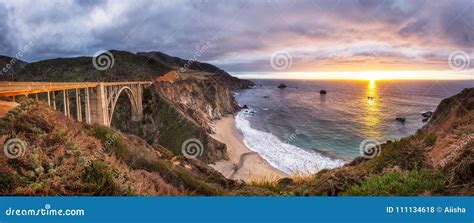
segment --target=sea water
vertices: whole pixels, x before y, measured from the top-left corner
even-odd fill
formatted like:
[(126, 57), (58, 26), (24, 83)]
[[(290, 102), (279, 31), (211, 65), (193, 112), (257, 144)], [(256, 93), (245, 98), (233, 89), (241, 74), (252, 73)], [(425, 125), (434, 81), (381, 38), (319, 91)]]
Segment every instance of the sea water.
[[(245, 144), (252, 150), (257, 152), (273, 166), (289, 174), (297, 174), (314, 173), (326, 168), (334, 168), (340, 166), (356, 157), (361, 155), (361, 144), (366, 140), (382, 143), (388, 140), (396, 140), (413, 134), (424, 125), (422, 113), (435, 110), (437, 106), (443, 99), (459, 93), (463, 88), (474, 87), (474, 81), (362, 81), (346, 80), (332, 81), (310, 80), (252, 80), (257, 84), (256, 88), (241, 90), (234, 93), (240, 106), (247, 105), (250, 109), (244, 109), (236, 115), (236, 126), (243, 134)], [(286, 84), (286, 88), (280, 89), (276, 87), (282, 82)], [(407, 120), (403, 123), (395, 119), (400, 116)], [(320, 94), (320, 90), (326, 90), (327, 94)]]

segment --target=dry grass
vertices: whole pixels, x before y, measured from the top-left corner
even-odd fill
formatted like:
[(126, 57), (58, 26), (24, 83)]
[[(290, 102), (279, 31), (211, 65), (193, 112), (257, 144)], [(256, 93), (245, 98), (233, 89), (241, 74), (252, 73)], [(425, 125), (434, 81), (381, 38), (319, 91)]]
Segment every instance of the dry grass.
[[(5, 156), (0, 156), (0, 184), (6, 186), (1, 190), (1, 195), (182, 195), (179, 191), (164, 181), (158, 173), (152, 173), (142, 170), (135, 170), (128, 167), (126, 163), (112, 153), (102, 152), (104, 146), (100, 139), (96, 138), (80, 123), (68, 118), (57, 112), (52, 111), (45, 105), (25, 100), (22, 105), (6, 115), (0, 122), (3, 138), (17, 138), (25, 141), (28, 145), (23, 156), (16, 159), (9, 159)], [(126, 143), (131, 148), (136, 148), (138, 144), (134, 144), (134, 138)]]

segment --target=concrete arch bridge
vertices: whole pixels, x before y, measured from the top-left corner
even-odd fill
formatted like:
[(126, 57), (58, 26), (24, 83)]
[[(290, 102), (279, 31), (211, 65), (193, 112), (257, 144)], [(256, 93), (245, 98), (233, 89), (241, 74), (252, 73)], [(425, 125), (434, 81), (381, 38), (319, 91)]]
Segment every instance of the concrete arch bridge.
[[(0, 96), (15, 98), (19, 96), (33, 97), (39, 100), (40, 98), (46, 100), (49, 106), (56, 110), (61, 110), (66, 116), (70, 117), (74, 115), (78, 121), (84, 121), (87, 123), (93, 123), (110, 126), (119, 97), (124, 93), (127, 95), (131, 105), (131, 120), (136, 121), (141, 120), (143, 113), (142, 101), (143, 95), (143, 88), (152, 84), (152, 82), (142, 81), (137, 81), (133, 82), (0, 82)], [(75, 112), (71, 112), (71, 98), (75, 99)], [(57, 106), (58, 102), (62, 102), (62, 109)]]

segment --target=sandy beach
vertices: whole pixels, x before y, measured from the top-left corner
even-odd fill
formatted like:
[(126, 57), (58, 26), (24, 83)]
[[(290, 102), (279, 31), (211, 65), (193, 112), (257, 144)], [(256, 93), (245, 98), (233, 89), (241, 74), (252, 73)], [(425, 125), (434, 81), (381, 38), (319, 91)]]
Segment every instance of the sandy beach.
[(257, 153), (251, 150), (244, 144), (242, 136), (240, 132), (235, 125), (235, 121), (233, 116), (227, 116), (216, 122), (215, 128), (215, 134), (212, 135), (215, 139), (227, 145), (227, 152), (230, 160), (222, 160), (211, 166), (212, 167), (224, 175), (227, 179), (242, 180), (248, 182), (258, 180), (275, 180), (287, 176), (285, 173), (273, 167)]

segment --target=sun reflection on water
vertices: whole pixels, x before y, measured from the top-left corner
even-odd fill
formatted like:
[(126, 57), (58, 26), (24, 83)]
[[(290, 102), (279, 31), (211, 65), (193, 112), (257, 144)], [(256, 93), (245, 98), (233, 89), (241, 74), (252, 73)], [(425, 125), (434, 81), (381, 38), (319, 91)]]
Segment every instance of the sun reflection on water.
[(380, 136), (380, 132), (377, 127), (380, 121), (380, 109), (379, 100), (377, 92), (377, 88), (375, 80), (370, 80), (367, 88), (366, 95), (366, 99), (365, 108), (366, 112), (365, 113), (365, 117), (363, 118), (363, 122), (365, 125), (366, 132), (366, 136), (370, 137), (377, 138)]

